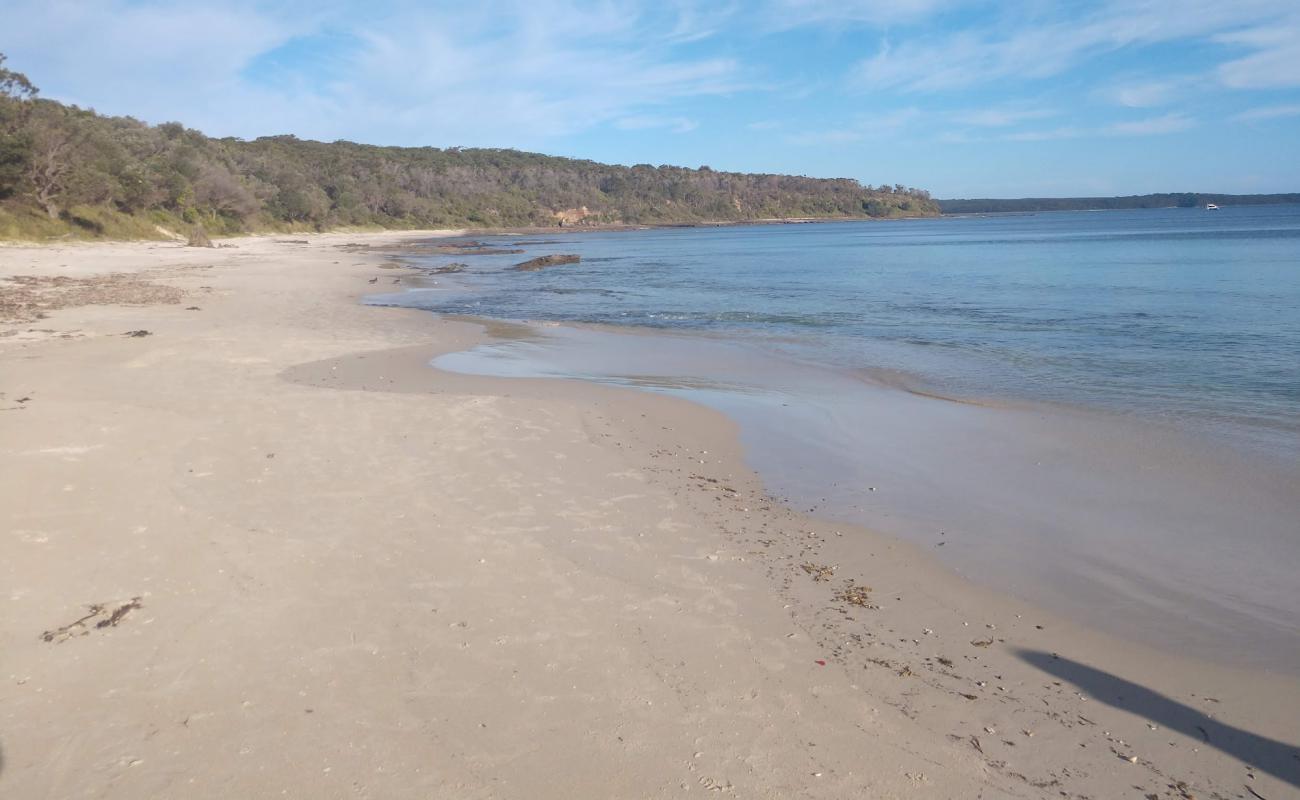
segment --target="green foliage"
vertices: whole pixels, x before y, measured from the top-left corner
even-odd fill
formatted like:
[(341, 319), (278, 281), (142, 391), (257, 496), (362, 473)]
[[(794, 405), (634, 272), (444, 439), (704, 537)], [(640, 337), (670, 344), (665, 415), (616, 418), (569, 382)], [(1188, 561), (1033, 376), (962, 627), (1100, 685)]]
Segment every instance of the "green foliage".
[(37, 95), (38, 90), (24, 74), (7, 69), (4, 65), (8, 58), (0, 52), (0, 96), (17, 100), (32, 99)]
[[(672, 224), (783, 218), (841, 218), (933, 215), (939, 210), (927, 193), (898, 185), (873, 189), (852, 180), (730, 173), (668, 166), (624, 167), (509, 150), (374, 147), (343, 141), (324, 143), (277, 135), (249, 141), (210, 138), (174, 122), (151, 127), (134, 119), (99, 116), (93, 112), (41, 99), (25, 76), (4, 69), (0, 55), (0, 209), (4, 214), (0, 237), (67, 235), (117, 235), (134, 230), (153, 231), (156, 219), (164, 218), (185, 231), (197, 226), (218, 234), (257, 230), (328, 229), (343, 227), (419, 228), (631, 224)], [(128, 217), (140, 220), (139, 228), (123, 223)]]
[(38, 90), (23, 74), (9, 70), (3, 66), (7, 58), (0, 52), (0, 200), (12, 195), (27, 166), (32, 145), (30, 134), (27, 129), (30, 108)]

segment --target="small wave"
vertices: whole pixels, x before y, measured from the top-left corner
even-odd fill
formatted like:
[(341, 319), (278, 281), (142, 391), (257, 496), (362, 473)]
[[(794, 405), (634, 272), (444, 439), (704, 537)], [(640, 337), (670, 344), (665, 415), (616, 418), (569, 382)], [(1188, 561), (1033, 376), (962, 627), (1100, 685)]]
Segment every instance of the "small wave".
[(608, 297), (621, 297), (625, 295), (625, 292), (610, 289), (592, 288), (554, 287), (547, 286), (536, 289), (536, 291), (549, 294), (566, 295), (592, 295)]

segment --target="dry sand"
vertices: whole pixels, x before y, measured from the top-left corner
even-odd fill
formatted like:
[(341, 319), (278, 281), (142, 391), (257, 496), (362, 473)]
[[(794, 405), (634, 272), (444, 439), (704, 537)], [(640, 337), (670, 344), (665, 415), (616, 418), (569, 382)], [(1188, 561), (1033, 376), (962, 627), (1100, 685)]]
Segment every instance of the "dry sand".
[(878, 534), (803, 517), (771, 501), (742, 463), (733, 426), (723, 416), (680, 400), (573, 382), (476, 378), (433, 371), (428, 359), (491, 335), (477, 324), (358, 304), (359, 296), (403, 278), (377, 246), (412, 235), (334, 235), (233, 240), (225, 249), (192, 249), (168, 243), (0, 248), (0, 296), (0, 758), (2, 798), (300, 798), (855, 797), (1283, 798), (1300, 796), (1300, 685), (1292, 678), (1195, 662), (1085, 630), (952, 576), (922, 552)]

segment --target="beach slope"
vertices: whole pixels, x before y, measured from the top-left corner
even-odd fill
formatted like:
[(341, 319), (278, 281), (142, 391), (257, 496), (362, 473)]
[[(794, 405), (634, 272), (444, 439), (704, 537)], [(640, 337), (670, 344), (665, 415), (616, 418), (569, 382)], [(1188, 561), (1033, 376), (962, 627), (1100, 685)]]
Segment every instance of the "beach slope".
[(219, 250), (146, 243), (0, 248), (0, 283), (0, 734), (0, 794), (6, 797), (231, 797), (490, 798), (655, 797), (726, 794), (742, 797), (1288, 797), (1300, 792), (1300, 695), (1295, 678), (1190, 662), (1093, 633), (962, 582), (910, 547), (869, 532), (806, 518), (774, 502), (745, 468), (730, 421), (681, 400), (571, 382), (450, 376), (427, 366), (435, 355), (520, 331), (360, 305), (361, 296), (412, 280), (386, 250), (416, 233), (235, 239)]

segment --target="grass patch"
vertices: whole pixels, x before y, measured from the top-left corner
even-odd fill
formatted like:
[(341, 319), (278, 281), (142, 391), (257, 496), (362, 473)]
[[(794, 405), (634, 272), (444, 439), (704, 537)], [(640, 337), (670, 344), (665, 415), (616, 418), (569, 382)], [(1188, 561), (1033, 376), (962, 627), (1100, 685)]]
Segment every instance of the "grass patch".
[(23, 241), (30, 242), (116, 240), (158, 240), (170, 238), (159, 226), (171, 230), (184, 230), (189, 227), (180, 220), (167, 214), (131, 215), (107, 208), (91, 206), (75, 206), (53, 220), (42, 212), (24, 208), (0, 207), (0, 241)]

